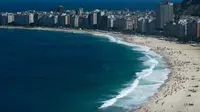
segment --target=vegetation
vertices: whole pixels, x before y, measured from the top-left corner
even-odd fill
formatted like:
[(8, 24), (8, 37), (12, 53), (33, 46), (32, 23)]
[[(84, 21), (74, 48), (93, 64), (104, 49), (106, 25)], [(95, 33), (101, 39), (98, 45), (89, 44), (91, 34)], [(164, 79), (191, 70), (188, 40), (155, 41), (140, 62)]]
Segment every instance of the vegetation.
[(200, 0), (184, 0), (182, 1), (184, 2), (173, 5), (175, 6), (174, 10), (176, 15), (189, 15), (196, 16), (200, 16)]

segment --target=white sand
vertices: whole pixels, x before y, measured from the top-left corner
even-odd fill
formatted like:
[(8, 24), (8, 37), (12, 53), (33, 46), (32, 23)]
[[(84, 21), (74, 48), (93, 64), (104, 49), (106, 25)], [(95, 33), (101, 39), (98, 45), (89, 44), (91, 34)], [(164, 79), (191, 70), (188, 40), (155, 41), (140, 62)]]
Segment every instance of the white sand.
[[(140, 37), (138, 36), (126, 35), (109, 33), (103, 33), (116, 36), (124, 38), (127, 41), (136, 44), (150, 47), (152, 50), (158, 53), (163, 56), (167, 59), (172, 71), (169, 78), (166, 82), (164, 86), (162, 86), (156, 94), (150, 98), (148, 99), (150, 100), (138, 109), (133, 111), (140, 112), (194, 112), (200, 112), (200, 98), (199, 100), (200, 94), (200, 48), (198, 47), (193, 47), (189, 45), (185, 44), (178, 44), (174, 42), (171, 42), (150, 37), (146, 38), (147, 37)], [(81, 31), (69, 29), (67, 30), (51, 28), (25, 28), (28, 29), (40, 30), (61, 31), (69, 32), (88, 33), (99, 33), (101, 32), (91, 31)], [(20, 28), (25, 29), (22, 27), (7, 27), (3, 26), (5, 27), (0, 27), (1, 28)]]
[(139, 112), (192, 112), (199, 112), (200, 110), (200, 98), (199, 100), (200, 92), (200, 48), (198, 47), (193, 47), (189, 45), (185, 44), (179, 44), (162, 40), (159, 40), (155, 38), (133, 37), (129, 37), (127, 40), (136, 44), (149, 46), (153, 50), (165, 57), (168, 61), (171, 66), (172, 71), (169, 78), (166, 82), (164, 86), (160, 88), (160, 90), (154, 96), (150, 98), (148, 102), (141, 107), (141, 108), (135, 111)]

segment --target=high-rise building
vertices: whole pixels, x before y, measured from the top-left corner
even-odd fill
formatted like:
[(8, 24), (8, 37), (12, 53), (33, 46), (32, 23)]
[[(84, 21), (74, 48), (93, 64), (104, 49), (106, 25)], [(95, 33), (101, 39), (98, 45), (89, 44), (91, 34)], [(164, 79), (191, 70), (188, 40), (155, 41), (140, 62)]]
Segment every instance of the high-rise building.
[(40, 25), (40, 20), (42, 16), (41, 14), (37, 13), (35, 13), (34, 16), (34, 25), (37, 25), (35, 26)]
[(76, 15), (74, 19), (74, 27), (79, 27), (79, 16)]
[(70, 15), (66, 15), (67, 17), (66, 16), (67, 21), (66, 22), (67, 26), (70, 26), (71, 22), (70, 24), (71, 19), (70, 21), (71, 17)]
[(126, 30), (133, 30), (133, 22), (132, 18), (128, 17), (126, 20)]
[[(103, 29), (104, 25), (103, 27), (103, 24), (106, 25), (104, 24), (106, 22), (102, 20), (104, 19), (104, 20), (107, 18), (103, 17), (105, 14), (105, 12), (103, 11), (98, 11), (97, 14), (97, 21), (98, 29)], [(101, 22), (105, 22), (103, 23)], [(108, 20), (106, 20), (106, 21), (107, 21)]]
[(58, 15), (54, 15), (54, 25), (58, 25)]
[(190, 20), (192, 21), (188, 21), (187, 28), (187, 36), (189, 41), (196, 40), (197, 34), (197, 21), (195, 20)]
[(71, 18), (71, 26), (75, 28), (78, 28), (79, 26), (79, 22), (80, 24), (79, 20), (79, 16), (77, 15), (72, 15)]
[(84, 25), (85, 21), (85, 17), (81, 16), (79, 16), (79, 27), (81, 28), (85, 28), (85, 23)]
[(161, 2), (158, 6), (156, 14), (156, 28), (159, 29), (163, 29), (165, 24), (170, 21), (173, 21), (174, 14), (173, 13), (173, 3), (167, 2)]
[(14, 19), (14, 15), (10, 13), (4, 13), (0, 14), (0, 25), (7, 25), (13, 23)]
[(94, 15), (92, 17), (92, 21), (93, 25), (97, 25), (97, 12), (95, 12), (91, 15)]
[(51, 27), (57, 25), (58, 21), (58, 16), (56, 15), (44, 15), (41, 19), (41, 25), (43, 26), (47, 26)]
[(136, 30), (137, 28), (138, 17), (134, 16), (133, 19), (133, 29)]
[(90, 16), (86, 15), (84, 16), (79, 17), (79, 23), (80, 23), (79, 27), (82, 28), (90, 28), (89, 22), (89, 18), (88, 17)]
[[(186, 36), (188, 33), (187, 27), (188, 23), (186, 19), (182, 19), (177, 22), (174, 22), (170, 21), (172, 22), (167, 22), (165, 26), (164, 27), (164, 35), (170, 37), (175, 37), (181, 40), (187, 40), (185, 41), (189, 40), (187, 41), (191, 40), (190, 36), (189, 38), (187, 37), (186, 39)], [(193, 33), (192, 31), (191, 33)]]
[(168, 22), (167, 21), (166, 25), (165, 25), (163, 30), (164, 36), (171, 37), (175, 36), (174, 35), (174, 31), (173, 31), (175, 28), (176, 23), (175, 23), (172, 21)]
[(140, 17), (139, 19), (138, 17), (137, 24), (137, 32), (142, 33), (147, 33), (148, 31), (148, 20), (146, 18), (142, 17)]
[(175, 37), (178, 37), (180, 39), (185, 40), (185, 38), (187, 34), (187, 20), (183, 19), (184, 20), (179, 20), (177, 25), (176, 26), (176, 30), (174, 30), (175, 32)]
[(197, 24), (197, 38), (199, 38), (200, 40), (200, 21), (198, 21)]
[(8, 13), (8, 24), (10, 24), (14, 22), (14, 14), (10, 13)]
[(25, 26), (23, 25), (27, 26), (33, 23), (34, 23), (34, 15), (30, 13), (18, 13), (14, 15), (14, 24), (17, 25), (22, 25)]
[(118, 30), (132, 30), (133, 28), (133, 20), (132, 19), (128, 17), (129, 18), (116, 18), (116, 20), (114, 22), (114, 27)]
[(88, 22), (89, 20), (89, 24), (91, 28), (95, 28), (96, 30), (97, 26), (97, 12), (94, 12), (90, 14), (89, 15), (88, 19), (89, 18)]
[(83, 15), (83, 8), (79, 8), (78, 15), (81, 16)]
[(156, 31), (156, 25), (155, 18), (149, 18), (148, 21), (147, 25), (148, 23), (148, 33), (151, 34), (155, 33)]
[(114, 15), (109, 15), (107, 20), (108, 22), (107, 23), (107, 27), (108, 29), (112, 29), (114, 26), (114, 22), (115, 18)]
[(66, 14), (61, 14), (63, 15), (59, 15), (58, 18), (58, 25), (61, 26), (65, 26), (66, 24)]
[(109, 16), (105, 15), (100, 17), (102, 18), (99, 20), (101, 20), (98, 25), (98, 29), (106, 30), (108, 27), (108, 17)]
[(56, 12), (60, 12), (61, 13), (65, 11), (64, 7), (62, 6), (57, 6), (56, 11)]

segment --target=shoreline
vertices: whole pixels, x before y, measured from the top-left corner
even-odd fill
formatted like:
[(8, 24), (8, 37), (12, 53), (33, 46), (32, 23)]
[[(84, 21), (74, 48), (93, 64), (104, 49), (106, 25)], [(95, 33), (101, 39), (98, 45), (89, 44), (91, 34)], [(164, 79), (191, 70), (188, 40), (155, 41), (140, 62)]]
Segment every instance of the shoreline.
[[(21, 29), (38, 30), (55, 31), (70, 32), (93, 34), (102, 34), (119, 37), (123, 39), (123, 41), (130, 43), (137, 44), (135, 45), (145, 46), (149, 47), (153, 51), (162, 56), (167, 64), (171, 71), (168, 75), (168, 79), (159, 87), (158, 92), (153, 95), (153, 96), (148, 98), (146, 103), (145, 103), (135, 110), (130, 110), (133, 111), (139, 112), (164, 111), (169, 112), (186, 111), (196, 111), (200, 109), (196, 104), (200, 104), (200, 101), (194, 99), (198, 99), (198, 92), (200, 92), (200, 89), (198, 84), (199, 80), (196, 82), (193, 81), (199, 78), (200, 80), (200, 76), (196, 75), (200, 73), (199, 71), (200, 63), (200, 48), (198, 47), (193, 47), (187, 44), (180, 44), (163, 40), (160, 40), (156, 38), (150, 37), (142, 37), (134, 35), (129, 35), (118, 33), (120, 34), (116, 34), (112, 32), (104, 32), (88, 30), (63, 29), (53, 28), (42, 28), (38, 27), (28, 28), (24, 27), (6, 26), (0, 26), (0, 28), (15, 29)], [(191, 101), (188, 104), (187, 101)], [(192, 51), (187, 51), (187, 50), (191, 50)], [(187, 69), (187, 72), (184, 70)], [(190, 97), (186, 97), (189, 96), (190, 94)], [(195, 92), (193, 90), (194, 88)], [(189, 100), (187, 99), (190, 98)]]
[[(153, 38), (149, 38), (147, 39), (142, 39), (135, 41), (137, 43), (138, 41), (142, 42), (139, 44), (146, 44), (155, 51), (163, 56), (164, 56), (168, 63), (168, 64), (171, 68), (171, 72), (168, 76), (168, 78), (162, 86), (161, 86), (156, 94), (148, 99), (147, 103), (144, 104), (137, 109), (131, 111), (142, 112), (153, 112), (158, 111), (167, 112), (188, 111), (197, 111), (200, 109), (198, 106), (200, 103), (197, 99), (198, 97), (199, 89), (199, 82), (200, 76), (197, 75), (200, 74), (199, 70), (200, 64), (200, 48), (198, 47), (193, 47), (187, 44), (181, 44), (173, 42), (170, 42)], [(155, 44), (160, 44), (158, 45)]]

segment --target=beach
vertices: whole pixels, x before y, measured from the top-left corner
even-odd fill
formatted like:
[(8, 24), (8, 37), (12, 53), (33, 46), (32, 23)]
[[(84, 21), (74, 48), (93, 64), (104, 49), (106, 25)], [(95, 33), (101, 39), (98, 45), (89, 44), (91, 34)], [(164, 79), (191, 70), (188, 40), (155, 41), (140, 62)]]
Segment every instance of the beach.
[(171, 70), (168, 80), (166, 80), (164, 85), (160, 87), (160, 88), (157, 93), (148, 99), (149, 100), (136, 110), (131, 110), (129, 111), (144, 112), (183, 112), (187, 111), (192, 112), (196, 112), (200, 109), (199, 104), (200, 106), (200, 100), (198, 100), (198, 96), (200, 91), (200, 75), (199, 77), (200, 71), (200, 48), (198, 47), (192, 47), (191, 45), (187, 44), (178, 44), (180, 43), (166, 41), (162, 39), (155, 38), (148, 36), (140, 36), (120, 34), (109, 32), (104, 32), (85, 30), (64, 29), (48, 28), (34, 28), (14, 27), (10, 27), (2, 26), (1, 28), (11, 28), (41, 30), (55, 31), (74, 32), (78, 33), (101, 34), (114, 36), (121, 37), (124, 41), (135, 44), (148, 47), (153, 51), (159, 54), (165, 58), (168, 63)]
[(169, 64), (171, 69), (171, 73), (168, 79), (165, 84), (161, 87), (157, 93), (149, 99), (147, 103), (146, 103), (138, 109), (137, 108), (136, 112), (183, 112), (187, 111), (191, 112), (195, 112), (199, 111), (200, 107), (199, 108), (200, 102), (198, 99), (200, 90), (200, 75), (199, 77), (200, 71), (200, 48), (198, 47), (193, 47), (187, 44), (178, 44), (178, 43), (161, 40), (154, 38), (129, 37), (126, 40), (133, 43), (150, 47), (152, 50), (165, 57)]
[(196, 112), (200, 110), (200, 100), (198, 100), (198, 99), (200, 92), (200, 48), (198, 47), (194, 47), (188, 44), (181, 44), (176, 42), (168, 41), (164, 40), (164, 39), (147, 36), (142, 36), (124, 35), (122, 34), (117, 36), (124, 38), (125, 41), (139, 45), (145, 46), (149, 47), (153, 51), (161, 55), (167, 62), (171, 71), (169, 75), (169, 77), (165, 82), (159, 89), (157, 93), (148, 99), (149, 100), (137, 109), (135, 110), (131, 110), (131, 112), (186, 112)]

